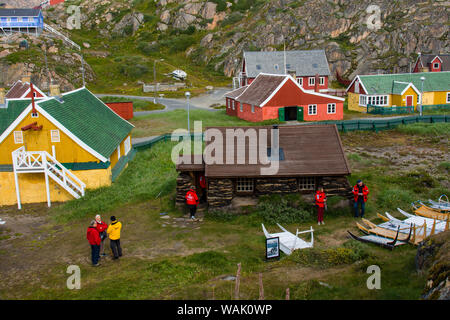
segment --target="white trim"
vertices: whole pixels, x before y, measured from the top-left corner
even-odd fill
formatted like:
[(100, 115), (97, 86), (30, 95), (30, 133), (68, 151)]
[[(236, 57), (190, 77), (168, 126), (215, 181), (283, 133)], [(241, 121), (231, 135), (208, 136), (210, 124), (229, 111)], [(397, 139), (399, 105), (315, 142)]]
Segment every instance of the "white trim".
[(410, 106), (414, 106), (414, 96), (412, 95), (406, 95), (405, 98), (405, 106), (408, 106), (407, 101), (409, 96), (410, 98), (411, 96), (412, 105)]
[(117, 156), (118, 160), (119, 160), (121, 156), (121, 153), (120, 142), (117, 148)]
[[(59, 143), (60, 141), (60, 133), (58, 129), (54, 130), (50, 130), (51, 138), (51, 142), (54, 143)], [(55, 134), (55, 140), (53, 134)]]
[(31, 104), (26, 108), (25, 108), (23, 112), (17, 117), (15, 121), (11, 123), (9, 127), (0, 135), (0, 143), (2, 143), (6, 137), (10, 135), (13, 130), (24, 120), (27, 115), (31, 112), (32, 108)]
[(129, 135), (124, 141), (124, 155), (127, 155), (131, 150), (131, 138)]
[[(358, 79), (359, 83), (362, 87), (363, 88), (366, 95), (368, 94), (368, 92), (365, 87), (359, 76), (359, 75), (355, 77), (348, 87), (347, 86), (346, 92), (348, 92), (348, 91), (352, 86), (356, 79)], [(361, 92), (358, 94), (362, 94)]]
[[(328, 103), (327, 106), (327, 114), (336, 114), (336, 103)], [(329, 112), (329, 109), (330, 105), (333, 109), (334, 107), (334, 112)]]
[(401, 93), (402, 96), (411, 86), (415, 92), (419, 95), (421, 95), (420, 91), (412, 84), (414, 83), (409, 83), (409, 84)]
[[(308, 86), (314, 86), (316, 84), (315, 81), (315, 77), (308, 77)], [(313, 82), (310, 80), (313, 80), (314, 83), (310, 83)]]
[(275, 95), (284, 85), (287, 81), (288, 80), (288, 76), (284, 76), (286, 77), (281, 83), (271, 94), (271, 95), (259, 106), (262, 107), (272, 99)]
[(286, 77), (289, 77), (297, 86), (298, 87), (305, 93), (319, 96), (335, 100), (341, 101), (345, 101), (345, 98), (341, 98), (334, 96), (326, 94), (316, 92), (312, 91), (311, 92), (306, 90), (302, 87), (298, 85), (298, 83), (292, 78), (293, 77), (289, 75)]
[(439, 55), (435, 56), (431, 61), (432, 63), (437, 57), (441, 62), (442, 63), (444, 62), (442, 60), (439, 56)]
[(320, 78), (319, 76), (319, 85), (325, 85), (325, 77), (321, 76)]
[[(22, 131), (15, 131), (13, 132), (14, 142), (16, 144), (24, 144), (23, 133)], [(20, 133), (20, 137), (18, 138), (17, 139), (16, 134), (18, 137)], [(18, 141), (19, 140), (21, 141)]]
[[(34, 97), (36, 100), (36, 98), (39, 99), (48, 98), (48, 96), (44, 93), (36, 86), (33, 83), (33, 89), (42, 95), (42, 97)], [(21, 98), (24, 98), (30, 93), (31, 89), (31, 85), (30, 88), (23, 94)], [(25, 82), (26, 83), (30, 84), (31, 83)], [(27, 99), (32, 99), (30, 98), (26, 98)]]
[(447, 92), (446, 95), (446, 103), (450, 103), (450, 92)]
[[(318, 104), (309, 104), (308, 107), (308, 115), (313, 116), (317, 115), (318, 114), (317, 105)], [(310, 113), (310, 107), (315, 107), (315, 113)]]
[(82, 141), (66, 128), (59, 122), (51, 116), (38, 104), (37, 103), (36, 109), (46, 118), (67, 135), (75, 142), (81, 147), (103, 162), (107, 162), (107, 158), (106, 158), (97, 152)]

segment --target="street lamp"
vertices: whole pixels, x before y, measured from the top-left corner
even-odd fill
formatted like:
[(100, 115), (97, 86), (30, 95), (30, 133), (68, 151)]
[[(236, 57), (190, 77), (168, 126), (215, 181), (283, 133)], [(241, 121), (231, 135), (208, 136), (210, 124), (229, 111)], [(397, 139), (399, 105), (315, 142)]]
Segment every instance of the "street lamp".
[(190, 114), (190, 108), (189, 101), (190, 95), (191, 95), (189, 91), (188, 90), (185, 94), (187, 100), (187, 104), (188, 118), (188, 132), (190, 135), (190, 120), (189, 118)]
[(421, 89), (420, 106), (420, 116), (424, 115), (423, 114), (423, 90), (424, 82), (426, 78), (422, 76), (421, 78), (420, 76), (421, 84)]
[(154, 69), (153, 67), (154, 75), (154, 103), (156, 103), (157, 90), (156, 77), (156, 62), (161, 62), (165, 60), (163, 59), (155, 59), (154, 62)]

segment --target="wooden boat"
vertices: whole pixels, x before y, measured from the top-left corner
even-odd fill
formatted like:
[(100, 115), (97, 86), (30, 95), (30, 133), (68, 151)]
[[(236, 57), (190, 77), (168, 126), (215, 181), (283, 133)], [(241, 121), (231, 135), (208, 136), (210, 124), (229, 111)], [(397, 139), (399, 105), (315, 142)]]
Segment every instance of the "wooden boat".
[[(309, 231), (308, 230), (300, 232), (297, 230), (295, 235), (284, 228), (281, 225), (277, 224), (278, 226), (283, 232), (275, 233), (269, 233), (265, 227), (262, 223), (262, 228), (266, 238), (271, 238), (278, 237), (280, 241), (280, 250), (284, 252), (285, 254), (290, 255), (294, 250), (308, 248), (312, 248), (314, 243), (313, 230), (312, 225)], [(307, 242), (298, 237), (299, 234), (304, 234), (307, 233), (311, 233), (311, 241)]]
[(422, 216), (427, 218), (441, 220), (445, 220), (449, 219), (449, 217), (450, 213), (446, 213), (438, 212), (437, 211), (427, 207), (425, 205), (421, 205), (419, 206), (415, 204), (412, 204), (412, 205), (414, 209), (414, 213), (419, 216)]
[(412, 225), (407, 228), (400, 226), (395, 227), (389, 224), (385, 224), (377, 225), (368, 220), (363, 218), (362, 220), (367, 227), (359, 223), (355, 223), (360, 230), (369, 235), (372, 234), (382, 237), (392, 239), (396, 238), (400, 241), (412, 243), (416, 245), (422, 241), (425, 237), (423, 234), (423, 227), (413, 227)]
[(399, 230), (400, 228), (399, 226), (397, 230), (396, 236), (393, 240), (389, 238), (379, 236), (370, 234), (359, 237), (353, 234), (349, 231), (347, 231), (352, 239), (362, 242), (367, 243), (373, 243), (388, 249), (392, 250), (397, 246), (406, 244), (409, 241), (410, 233), (408, 238), (404, 241), (398, 241)]
[[(378, 226), (390, 229), (394, 229), (400, 226), (406, 228), (411, 225), (416, 226), (421, 226), (426, 225), (426, 236), (432, 235), (438, 233), (445, 231), (446, 226), (446, 222), (444, 221), (426, 218), (418, 216), (411, 216), (404, 220), (401, 220), (394, 217), (387, 212), (385, 212), (386, 217), (378, 213), (377, 212), (377, 216), (386, 222), (379, 225)], [(406, 214), (408, 213), (402, 211)]]
[(449, 219), (445, 220), (440, 220), (428, 218), (420, 216), (413, 215), (406, 212), (399, 208), (397, 208), (398, 211), (408, 219), (402, 220), (405, 222), (414, 223), (412, 224), (418, 225), (422, 225), (425, 223), (429, 226), (435, 224), (436, 233), (437, 232), (447, 231), (450, 227), (449, 223), (450, 223)]
[(450, 211), (450, 202), (448, 198), (445, 194), (444, 194), (439, 197), (438, 202), (437, 202), (430, 199), (428, 201), (429, 205), (430, 203), (429, 207), (433, 209), (445, 211)]

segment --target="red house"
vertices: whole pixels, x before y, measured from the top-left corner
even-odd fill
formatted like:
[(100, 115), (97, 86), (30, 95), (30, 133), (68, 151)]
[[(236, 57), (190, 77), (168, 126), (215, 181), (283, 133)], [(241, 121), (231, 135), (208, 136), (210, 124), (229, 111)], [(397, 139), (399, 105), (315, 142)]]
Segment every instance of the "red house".
[(419, 53), (419, 55), (414, 65), (413, 73), (424, 72), (435, 72), (450, 71), (450, 54), (423, 54)]
[(296, 120), (303, 121), (343, 120), (343, 103), (345, 99), (317, 92), (305, 90), (291, 75), (281, 75), (260, 73), (250, 84), (232, 91), (225, 94), (226, 102), (226, 113), (232, 116), (236, 116), (245, 120), (253, 122), (258, 122), (273, 119), (278, 119), (282, 121)]
[(239, 75), (239, 86), (243, 86), (251, 84), (260, 73), (285, 75), (283, 74), (290, 74), (305, 90), (328, 91), (328, 79), (331, 74), (326, 55), (324, 50), (295, 50), (293, 51), (247, 51), (243, 53), (242, 69)]
[(126, 120), (129, 120), (133, 118), (133, 102), (107, 102), (109, 103), (104, 103), (117, 114), (121, 117)]
[[(14, 84), (6, 94), (5, 97), (7, 99), (20, 99), (31, 98), (31, 90), (30, 83), (26, 81), (17, 80)], [(47, 95), (41, 91), (38, 87), (34, 85), (33, 87), (34, 91), (34, 94), (35, 98), (47, 98)]]

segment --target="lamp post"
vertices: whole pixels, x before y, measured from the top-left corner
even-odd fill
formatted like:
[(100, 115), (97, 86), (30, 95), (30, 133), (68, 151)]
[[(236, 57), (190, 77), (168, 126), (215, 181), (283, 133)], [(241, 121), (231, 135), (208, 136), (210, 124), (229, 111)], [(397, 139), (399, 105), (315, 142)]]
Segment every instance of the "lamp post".
[(420, 106), (420, 116), (424, 115), (423, 114), (423, 90), (424, 82), (426, 78), (422, 76), (421, 78), (420, 76), (421, 84), (421, 89)]
[(190, 135), (190, 108), (189, 101), (190, 95), (191, 95), (189, 91), (185, 93), (185, 95), (187, 100), (187, 104), (188, 120), (188, 132)]
[(154, 62), (154, 69), (153, 67), (154, 75), (154, 103), (156, 103), (157, 90), (156, 75), (156, 64), (157, 62), (161, 62), (165, 60), (163, 59), (155, 59)]

